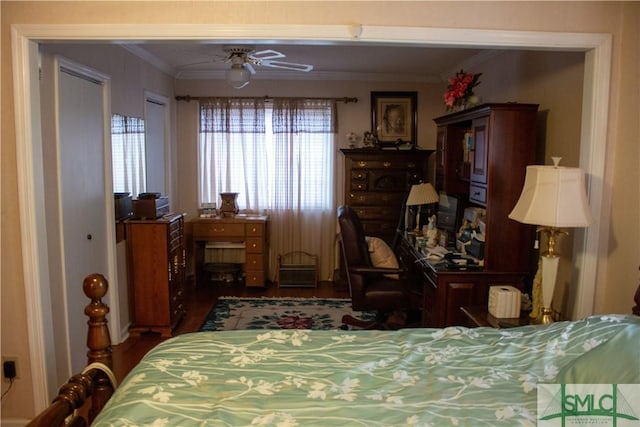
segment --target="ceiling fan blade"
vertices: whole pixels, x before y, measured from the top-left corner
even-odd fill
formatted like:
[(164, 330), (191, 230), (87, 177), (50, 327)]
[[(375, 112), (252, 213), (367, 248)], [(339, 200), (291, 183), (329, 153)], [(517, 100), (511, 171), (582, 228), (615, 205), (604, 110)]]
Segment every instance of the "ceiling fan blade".
[(217, 62), (222, 62), (227, 63), (231, 61), (231, 57), (230, 55), (226, 55), (217, 54), (213, 55), (212, 61)]
[(184, 68), (189, 67), (206, 64), (210, 64), (214, 61), (210, 59), (210, 60), (191, 63), (180, 65), (180, 68)]
[(262, 60), (260, 65), (265, 66), (277, 68), (293, 70), (307, 72), (313, 70), (313, 65), (305, 64), (300, 64), (281, 61)]
[(256, 73), (256, 72), (252, 64), (248, 62), (245, 62), (244, 65), (245, 68), (249, 70), (249, 71), (252, 75)]
[(268, 49), (269, 50), (264, 50), (250, 53), (248, 56), (252, 58), (254, 58), (259, 61), (280, 58), (284, 58), (286, 55), (283, 54), (274, 50)]

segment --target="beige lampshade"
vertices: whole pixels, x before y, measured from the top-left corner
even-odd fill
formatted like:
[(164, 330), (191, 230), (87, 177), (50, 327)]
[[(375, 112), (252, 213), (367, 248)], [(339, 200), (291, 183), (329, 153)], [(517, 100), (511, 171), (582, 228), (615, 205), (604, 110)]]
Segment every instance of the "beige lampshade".
[(406, 203), (407, 206), (412, 206), (428, 204), (435, 203), (439, 201), (439, 196), (432, 184), (428, 183), (420, 183), (412, 186)]
[(521, 223), (560, 228), (575, 227), (585, 227), (594, 222), (586, 194), (584, 172), (579, 168), (535, 165), (527, 166), (524, 186), (519, 199), (508, 217)]

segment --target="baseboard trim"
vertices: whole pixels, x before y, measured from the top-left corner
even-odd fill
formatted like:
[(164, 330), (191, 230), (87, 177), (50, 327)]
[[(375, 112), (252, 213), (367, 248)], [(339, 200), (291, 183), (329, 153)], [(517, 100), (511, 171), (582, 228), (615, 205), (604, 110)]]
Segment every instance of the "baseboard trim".
[(123, 343), (128, 339), (130, 335), (129, 332), (129, 328), (131, 325), (131, 323), (128, 323), (127, 325), (120, 330), (120, 339), (119, 343)]

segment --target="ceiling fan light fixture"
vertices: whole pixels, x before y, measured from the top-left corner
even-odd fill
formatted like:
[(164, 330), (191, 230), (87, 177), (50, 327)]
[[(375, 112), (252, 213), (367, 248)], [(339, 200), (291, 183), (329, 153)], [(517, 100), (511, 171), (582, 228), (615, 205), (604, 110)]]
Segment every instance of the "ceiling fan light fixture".
[(249, 84), (250, 80), (251, 73), (244, 65), (240, 64), (232, 64), (231, 68), (226, 72), (226, 80), (228, 84), (234, 88), (239, 89)]

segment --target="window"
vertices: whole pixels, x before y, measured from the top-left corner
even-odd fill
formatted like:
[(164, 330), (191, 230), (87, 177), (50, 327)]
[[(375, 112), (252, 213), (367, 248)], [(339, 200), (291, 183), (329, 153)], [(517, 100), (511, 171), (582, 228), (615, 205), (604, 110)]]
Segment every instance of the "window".
[(248, 213), (267, 213), (269, 217), (269, 273), (273, 279), (278, 255), (298, 251), (319, 255), (320, 269), (320, 280), (330, 279), (334, 269), (335, 233), (336, 229), (334, 191), (334, 170), (336, 114), (335, 100), (274, 99), (267, 103), (263, 98), (251, 99), (241, 98), (235, 99), (217, 98), (200, 107), (199, 159), (200, 201), (219, 204), (218, 196), (222, 192), (238, 192), (238, 207)]
[(221, 192), (239, 192), (238, 203), (241, 209), (256, 211), (280, 209), (325, 210), (333, 208), (334, 118), (334, 105), (331, 101), (285, 100), (268, 103), (261, 99), (222, 99), (201, 106), (200, 127), (200, 203), (216, 203)]
[(140, 118), (131, 117), (114, 114), (111, 121), (112, 147), (113, 181), (114, 192), (126, 192), (130, 193), (135, 197), (140, 193), (145, 191), (146, 183), (145, 134), (144, 120)]

